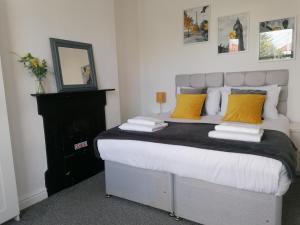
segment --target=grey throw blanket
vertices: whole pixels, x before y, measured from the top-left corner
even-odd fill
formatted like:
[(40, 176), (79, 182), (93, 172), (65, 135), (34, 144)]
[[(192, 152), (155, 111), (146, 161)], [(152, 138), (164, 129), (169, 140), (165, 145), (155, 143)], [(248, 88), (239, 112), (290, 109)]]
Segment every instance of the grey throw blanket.
[(97, 139), (133, 140), (166, 144), (186, 146), (212, 150), (237, 153), (250, 154), (272, 158), (281, 161), (285, 166), (291, 179), (295, 178), (295, 173), (297, 164), (296, 157), (296, 147), (286, 134), (278, 131), (269, 130), (265, 130), (261, 143), (255, 143), (217, 139), (212, 139), (208, 137), (208, 132), (214, 130), (215, 124), (203, 124), (177, 123), (169, 122), (169, 126), (159, 131), (152, 133), (129, 131), (125, 131), (121, 130), (117, 127), (114, 128), (99, 134), (95, 139), (95, 153), (99, 158), (99, 153), (97, 149)]

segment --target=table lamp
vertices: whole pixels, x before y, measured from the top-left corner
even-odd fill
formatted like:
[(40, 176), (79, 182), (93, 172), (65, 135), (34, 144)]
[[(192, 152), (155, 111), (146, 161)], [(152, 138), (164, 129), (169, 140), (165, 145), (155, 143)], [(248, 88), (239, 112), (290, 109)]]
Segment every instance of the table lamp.
[(165, 103), (166, 103), (166, 92), (157, 92), (156, 95), (156, 102), (160, 104), (160, 115), (162, 112), (162, 104)]

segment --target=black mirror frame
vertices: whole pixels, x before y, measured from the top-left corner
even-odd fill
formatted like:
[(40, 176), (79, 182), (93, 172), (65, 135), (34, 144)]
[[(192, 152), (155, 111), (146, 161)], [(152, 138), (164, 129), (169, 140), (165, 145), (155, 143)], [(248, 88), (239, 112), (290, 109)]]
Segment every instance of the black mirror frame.
[[(97, 90), (97, 84), (95, 67), (93, 53), (93, 49), (91, 44), (85, 43), (66, 40), (53, 38), (50, 38), (50, 42), (53, 62), (54, 71), (57, 85), (57, 88), (58, 92), (65, 92), (80, 91)], [(62, 47), (87, 50), (88, 52), (89, 61), (92, 73), (91, 78), (91, 84), (66, 85), (64, 85), (63, 80), (61, 67), (59, 54), (58, 49), (58, 47)]]

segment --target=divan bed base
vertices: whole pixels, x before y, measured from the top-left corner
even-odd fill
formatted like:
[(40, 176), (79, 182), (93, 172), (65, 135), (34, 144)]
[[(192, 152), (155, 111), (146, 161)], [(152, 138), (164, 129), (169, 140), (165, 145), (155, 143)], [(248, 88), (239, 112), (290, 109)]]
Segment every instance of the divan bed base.
[(119, 197), (167, 211), (175, 214), (177, 218), (180, 217), (206, 225), (281, 225), (282, 205), (282, 197), (261, 193), (242, 190), (235, 188), (219, 185), (195, 179), (182, 177), (168, 173), (138, 168), (109, 161), (105, 161), (105, 169), (106, 191), (107, 194)]

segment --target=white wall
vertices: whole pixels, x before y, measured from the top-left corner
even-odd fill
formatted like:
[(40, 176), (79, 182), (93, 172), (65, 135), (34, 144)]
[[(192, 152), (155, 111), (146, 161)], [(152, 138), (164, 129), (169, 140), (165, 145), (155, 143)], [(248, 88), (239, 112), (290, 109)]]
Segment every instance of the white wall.
[(120, 92), (121, 112), (121, 116), (123, 121), (130, 117), (132, 117), (139, 114), (141, 110), (141, 100), (140, 91), (141, 87), (140, 78), (140, 58), (139, 50), (138, 17), (138, 0), (115, 0), (116, 29), (117, 41), (118, 64), (119, 74)]
[[(44, 173), (47, 168), (42, 117), (38, 116), (36, 100), (29, 95), (35, 91), (35, 83), (33, 78), (26, 72), (21, 64), (16, 62), (16, 58), (9, 51), (14, 51), (21, 54), (31, 51), (35, 56), (44, 58), (52, 65), (49, 37), (53, 37), (82, 42), (87, 42), (93, 44), (96, 69), (99, 88), (118, 88), (118, 78), (116, 48), (114, 12), (114, 2), (109, 0), (0, 0), (0, 23), (1, 27), (0, 42), (2, 49), (3, 66), (9, 116), (18, 189), (22, 208), (45, 197)], [(108, 128), (118, 124), (120, 120), (119, 97), (118, 91), (108, 93), (107, 118)], [(56, 87), (53, 74), (49, 74), (46, 89), (50, 91), (56, 91)]]
[[(175, 104), (174, 83), (175, 74), (186, 73), (213, 72), (218, 72), (252, 70), (290, 69), (290, 77), (288, 111), (289, 118), (295, 121), (300, 121), (300, 107), (298, 97), (300, 93), (299, 87), (300, 83), (300, 45), (299, 40), (297, 43), (297, 59), (295, 60), (276, 62), (258, 62), (258, 23), (261, 21), (296, 15), (299, 16), (300, 8), (300, 0), (288, 0), (284, 1), (278, 0), (225, 0), (213, 0), (209, 1), (197, 0), (138, 0), (138, 12), (135, 19), (139, 24), (138, 33), (139, 41), (135, 42), (139, 45), (141, 92), (136, 92), (137, 88), (131, 86), (121, 93), (129, 96), (134, 94), (141, 95), (141, 107), (143, 113), (158, 112), (159, 108), (158, 104), (156, 104), (154, 95), (157, 90), (165, 90), (167, 93), (167, 103), (164, 110), (171, 110)], [(249, 49), (246, 53), (242, 53), (229, 55), (217, 55), (217, 17), (244, 12), (250, 12), (250, 34)], [(191, 45), (183, 45), (183, 36), (182, 31), (183, 21), (183, 10), (188, 8), (200, 6), (207, 4), (211, 4), (210, 36), (209, 42)], [(124, 17), (116, 20), (123, 21), (123, 31), (132, 26), (131, 21), (126, 21)], [(137, 67), (132, 64), (128, 64), (127, 70), (132, 70)], [(300, 39), (300, 27), (298, 22), (298, 40)], [(127, 73), (127, 78), (131, 75)], [(119, 39), (124, 37), (117, 36)]]

